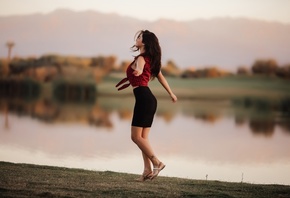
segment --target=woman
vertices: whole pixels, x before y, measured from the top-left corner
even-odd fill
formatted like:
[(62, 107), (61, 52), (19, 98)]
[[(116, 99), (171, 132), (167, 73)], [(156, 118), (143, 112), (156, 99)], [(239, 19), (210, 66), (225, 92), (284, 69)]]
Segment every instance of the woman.
[[(148, 86), (148, 82), (156, 77), (168, 93), (174, 103), (177, 101), (177, 97), (173, 93), (167, 81), (161, 72), (161, 50), (158, 39), (155, 34), (147, 30), (136, 32), (135, 38), (137, 34), (136, 43), (131, 47), (132, 51), (139, 51), (140, 53), (128, 67), (126, 72), (127, 76), (116, 85), (116, 88), (128, 80), (130, 82), (117, 89), (120, 90), (132, 85), (135, 98), (134, 112), (131, 127), (131, 137), (133, 142), (136, 143), (142, 152), (144, 164), (144, 171), (140, 179), (142, 181), (156, 178), (159, 173), (165, 166), (157, 157), (154, 153), (150, 145), (148, 137), (157, 106), (157, 100), (151, 92)], [(151, 162), (153, 166), (153, 170), (152, 171)]]

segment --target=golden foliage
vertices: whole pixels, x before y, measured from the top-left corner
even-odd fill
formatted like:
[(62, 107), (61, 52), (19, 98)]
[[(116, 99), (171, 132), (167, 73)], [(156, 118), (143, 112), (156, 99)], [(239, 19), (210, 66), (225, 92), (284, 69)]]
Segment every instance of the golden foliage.
[[(97, 82), (99, 82), (102, 77), (109, 72), (113, 70), (116, 61), (116, 57), (114, 56), (105, 57), (103, 56), (89, 58), (87, 57), (65, 56), (53, 55), (45, 55), (38, 58), (30, 57), (25, 59), (16, 57), (11, 60), (9, 66), (5, 67), (4, 63), (0, 64), (1, 66), (0, 75), (5, 76), (9, 75), (18, 76), (24, 76), (32, 78), (36, 80), (41, 81), (47, 82), (59, 77), (74, 79), (91, 79)], [(7, 73), (7, 67), (11, 71)]]
[(162, 67), (162, 73), (167, 76), (172, 76), (176, 77), (180, 75), (181, 72), (177, 65), (171, 60), (170, 59), (164, 67)]
[(208, 68), (195, 70), (191, 68), (187, 70), (186, 70), (182, 73), (182, 77), (187, 78), (212, 78), (226, 76), (231, 75), (231, 73), (223, 70), (221, 70), (216, 67), (210, 67)]

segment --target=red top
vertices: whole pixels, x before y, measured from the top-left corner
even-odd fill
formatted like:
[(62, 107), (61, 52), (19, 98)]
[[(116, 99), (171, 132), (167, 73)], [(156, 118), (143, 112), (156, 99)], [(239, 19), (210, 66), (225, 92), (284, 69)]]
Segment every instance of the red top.
[(148, 57), (144, 57), (145, 61), (145, 63), (142, 74), (138, 76), (136, 76), (133, 74), (134, 70), (131, 66), (140, 55), (136, 57), (135, 57), (134, 61), (129, 65), (126, 71), (127, 78), (122, 79), (116, 86), (117, 87), (127, 81), (129, 81), (129, 83), (127, 84), (125, 84), (121, 87), (117, 89), (120, 90), (127, 88), (130, 84), (134, 87), (141, 86), (148, 86), (148, 83), (150, 79), (151, 75), (150, 63), (150, 59)]

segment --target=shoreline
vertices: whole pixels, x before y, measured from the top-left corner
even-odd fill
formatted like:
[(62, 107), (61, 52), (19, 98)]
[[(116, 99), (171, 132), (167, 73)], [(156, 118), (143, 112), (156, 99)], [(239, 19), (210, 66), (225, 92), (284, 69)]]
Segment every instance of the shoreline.
[(263, 197), (290, 197), (290, 185), (264, 184), (257, 184), (241, 183), (206, 180), (199, 180), (160, 176), (152, 181), (139, 182), (135, 180), (140, 175), (114, 172), (110, 171), (95, 171), (80, 169), (28, 164), (4, 162), (0, 160), (0, 195), (4, 197), (95, 197), (251, 197), (256, 198)]

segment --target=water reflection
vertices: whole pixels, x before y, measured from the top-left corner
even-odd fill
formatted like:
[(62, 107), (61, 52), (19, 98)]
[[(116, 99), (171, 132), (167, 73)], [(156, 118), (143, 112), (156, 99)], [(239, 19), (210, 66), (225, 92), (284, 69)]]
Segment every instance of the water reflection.
[[(262, 103), (256, 99), (245, 98), (232, 100), (181, 100), (173, 106), (169, 100), (158, 99), (158, 109), (151, 135), (153, 146), (160, 155), (169, 165), (164, 174), (169, 176), (186, 177), (197, 179), (205, 179), (206, 174), (211, 179), (216, 179), (228, 181), (240, 181), (240, 174), (244, 172), (245, 182), (264, 183), (279, 183), (290, 184), (289, 174), (290, 162), (290, 145), (289, 114), (286, 101), (266, 101)], [(0, 118), (3, 122), (3, 131), (0, 135), (0, 160), (85, 168), (100, 170), (108, 170), (139, 173), (142, 168), (142, 160), (137, 157), (141, 155), (130, 139), (130, 125), (134, 101), (133, 97), (113, 97), (97, 96), (94, 101), (85, 102), (81, 100), (64, 101), (43, 96), (30, 100), (2, 95), (0, 99)]]
[[(173, 120), (176, 115), (180, 113), (185, 116), (211, 124), (218, 122), (221, 118), (229, 116), (235, 118), (234, 121), (237, 127), (247, 125), (253, 134), (258, 136), (271, 137), (275, 131), (275, 127), (281, 127), (286, 134), (290, 135), (290, 118), (288, 109), (285, 105), (287, 100), (278, 101), (261, 101), (261, 99), (255, 99), (243, 98), (245, 99), (225, 100), (204, 101), (194, 100), (188, 100), (182, 101), (175, 105), (171, 105), (168, 101), (160, 101), (156, 116), (160, 117), (169, 123)], [(117, 111), (120, 119), (131, 120), (134, 101), (132, 97), (116, 98), (118, 97), (105, 97), (99, 96), (95, 101), (90, 100), (86, 102), (83, 100), (61, 100), (53, 98), (40, 98), (29, 101), (19, 98), (1, 96), (0, 101), (0, 107), (1, 113), (5, 115), (4, 125), (9, 129), (9, 123), (8, 114), (14, 114), (20, 116), (27, 116), (48, 123), (79, 123), (91, 125), (98, 127), (103, 127), (112, 128), (114, 124), (110, 118), (111, 111)]]
[(242, 126), (240, 125), (248, 124), (253, 134), (257, 135), (261, 135), (266, 137), (270, 137), (274, 134), (276, 126), (281, 127), (286, 134), (287, 132), (290, 136), (290, 118), (289, 120), (290, 114), (290, 99), (288, 98), (281, 99), (278, 101), (274, 101), (263, 99), (258, 99), (244, 98), (242, 99), (237, 99), (233, 101), (234, 106), (236, 110), (235, 118), (237, 126)]

